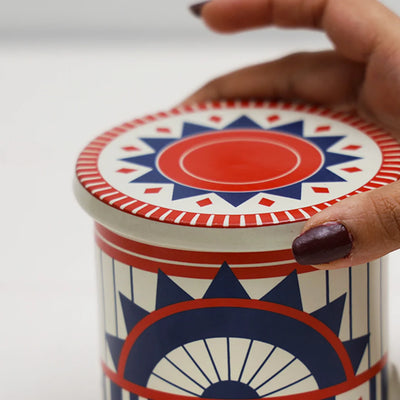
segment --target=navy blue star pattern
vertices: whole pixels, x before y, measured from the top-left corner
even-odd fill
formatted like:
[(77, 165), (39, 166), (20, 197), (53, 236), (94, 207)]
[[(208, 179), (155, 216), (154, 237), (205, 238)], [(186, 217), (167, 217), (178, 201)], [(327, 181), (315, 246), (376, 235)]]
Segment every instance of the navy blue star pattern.
[[(321, 389), (328, 388), (346, 381), (347, 377), (342, 362), (327, 339), (309, 325), (298, 320), (270, 311), (264, 311), (258, 308), (229, 306), (229, 302), (222, 307), (197, 307), (203, 300), (218, 299), (251, 299), (227, 263), (224, 262), (202, 298), (195, 300), (162, 271), (158, 273), (156, 304), (156, 311), (180, 303), (193, 304), (193, 309), (172, 314), (156, 321), (143, 332), (130, 350), (124, 373), (124, 378), (143, 387), (148, 385), (150, 377), (155, 374), (157, 364), (163, 359), (171, 363), (168, 354), (175, 349), (180, 348), (188, 353), (186, 345), (194, 341), (215, 338), (240, 338), (259, 341), (272, 344), (276, 348), (284, 349), (305, 365), (310, 373), (304, 379), (312, 375)], [(192, 393), (181, 383), (171, 381), (166, 377), (160, 376), (163, 381), (191, 395), (202, 398), (230, 399), (266, 398), (276, 392), (264, 393), (251, 380), (247, 383), (236, 379), (225, 380), (221, 378), (205, 387), (201, 386), (203, 393)], [(295, 270), (257, 301), (280, 305), (304, 314), (297, 271)], [(309, 314), (327, 327), (337, 337), (341, 327), (346, 299), (346, 293)], [(151, 314), (120, 293), (120, 300), (128, 333)], [(369, 334), (342, 342), (354, 372), (357, 372), (369, 341)], [(107, 333), (106, 337), (114, 365), (117, 369), (125, 340)], [(111, 395), (112, 400), (121, 400), (121, 389), (114, 384), (115, 393)], [(277, 391), (293, 386), (302, 381), (293, 379), (285, 383)], [(176, 361), (170, 366), (182, 372), (183, 362)], [(224, 363), (230, 365), (231, 361), (229, 352)], [(131, 392), (130, 399), (136, 400), (140, 397)], [(264, 362), (269, 362), (269, 354)], [(267, 375), (265, 383), (270, 382)]]
[(183, 138), (203, 133), (216, 132), (220, 132), (225, 130), (242, 129), (250, 129), (265, 130), (284, 133), (302, 138), (310, 142), (320, 149), (324, 156), (324, 162), (321, 168), (312, 175), (302, 182), (297, 183), (269, 190), (253, 192), (227, 192), (219, 191), (215, 193), (230, 204), (236, 207), (240, 205), (259, 193), (271, 194), (298, 200), (302, 199), (302, 183), (327, 182), (342, 182), (346, 180), (331, 171), (328, 168), (339, 164), (359, 159), (358, 157), (341, 154), (329, 151), (330, 148), (346, 136), (304, 137), (304, 124), (303, 120), (266, 129), (262, 127), (247, 116), (242, 116), (231, 123), (219, 130), (212, 127), (185, 122), (183, 126), (181, 138), (141, 138), (141, 140), (151, 147), (154, 151), (148, 154), (124, 158), (120, 160), (130, 163), (151, 168), (152, 169), (130, 182), (133, 183), (145, 183), (174, 184), (172, 199), (173, 200), (208, 194), (207, 190), (187, 186), (171, 180), (159, 171), (156, 165), (156, 157), (162, 149)]

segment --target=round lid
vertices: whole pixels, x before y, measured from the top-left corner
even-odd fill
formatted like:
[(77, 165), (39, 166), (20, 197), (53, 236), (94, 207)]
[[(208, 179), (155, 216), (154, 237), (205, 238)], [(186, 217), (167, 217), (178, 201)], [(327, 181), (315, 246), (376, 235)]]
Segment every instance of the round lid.
[(217, 102), (175, 109), (131, 121), (107, 132), (93, 140), (80, 154), (76, 169), (79, 189), (90, 195), (92, 202), (84, 201), (87, 212), (99, 202), (103, 203), (102, 214), (107, 219), (107, 210), (118, 211), (125, 218), (141, 218), (161, 222), (194, 227), (233, 228), (277, 225), (303, 221), (323, 209), (348, 196), (382, 186), (400, 179), (400, 146), (389, 134), (355, 116), (311, 106), (273, 102)]

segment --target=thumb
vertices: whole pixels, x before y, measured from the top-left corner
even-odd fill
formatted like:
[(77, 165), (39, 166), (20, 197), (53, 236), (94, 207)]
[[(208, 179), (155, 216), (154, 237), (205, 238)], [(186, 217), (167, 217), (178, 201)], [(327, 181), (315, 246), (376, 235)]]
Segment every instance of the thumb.
[(362, 264), (378, 258), (400, 247), (400, 182), (396, 182), (386, 186), (350, 197), (322, 211), (311, 218), (306, 224), (301, 235), (294, 240), (292, 248), (294, 256), (298, 263), (305, 265), (314, 265), (318, 268), (327, 269), (334, 269)]

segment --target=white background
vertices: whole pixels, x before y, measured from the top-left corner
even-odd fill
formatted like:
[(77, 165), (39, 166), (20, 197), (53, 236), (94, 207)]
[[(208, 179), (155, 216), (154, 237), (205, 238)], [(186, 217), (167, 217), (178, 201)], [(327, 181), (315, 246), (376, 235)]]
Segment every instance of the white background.
[[(62, 2), (51, 0), (2, 0), (0, 10), (0, 224), (0, 399), (15, 400), (100, 400), (100, 372), (97, 348), (97, 314), (91, 220), (78, 206), (72, 195), (71, 185), (75, 160), (82, 147), (96, 135), (113, 126), (138, 116), (169, 108), (206, 81), (217, 75), (236, 68), (276, 57), (294, 51), (326, 48), (330, 43), (319, 33), (266, 30), (228, 37), (211, 34), (187, 10), (188, 1), (178, 0), (100, 0), (71, 0)], [(391, 342), (391, 359), (400, 366), (399, 320), (400, 294), (398, 287), (400, 280), (400, 254), (394, 254), (391, 258), (390, 302)], [(385, 1), (400, 12), (400, 3)]]

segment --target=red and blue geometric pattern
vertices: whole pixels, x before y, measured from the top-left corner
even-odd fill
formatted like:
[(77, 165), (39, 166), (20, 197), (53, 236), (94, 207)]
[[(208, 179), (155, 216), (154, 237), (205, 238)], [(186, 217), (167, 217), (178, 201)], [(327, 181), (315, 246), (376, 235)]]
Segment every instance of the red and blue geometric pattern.
[(329, 399), (370, 379), (383, 368), (381, 364), (358, 376), (357, 371), (369, 341), (369, 334), (346, 341), (339, 340), (339, 334), (347, 295), (342, 295), (310, 314), (303, 311), (299, 285), (296, 270), (258, 300), (251, 299), (228, 265), (224, 262), (201, 299), (194, 299), (164, 273), (159, 270), (156, 299), (156, 310), (150, 313), (136, 305), (134, 301), (120, 294), (120, 300), (128, 334), (125, 340), (107, 333), (107, 341), (117, 373), (104, 366), (105, 372), (115, 384), (112, 400), (121, 400), (121, 387), (131, 392), (131, 399), (136, 400), (140, 397), (158, 400), (164, 399), (173, 400), (193, 398), (220, 399), (253, 399), (284, 396), (288, 389), (297, 389), (302, 398)]
[(144, 138), (140, 139), (153, 149), (153, 153), (125, 158), (121, 160), (134, 164), (147, 167), (152, 169), (131, 182), (144, 183), (174, 184), (172, 200), (196, 196), (213, 192), (234, 206), (238, 206), (259, 193), (272, 194), (301, 200), (303, 183), (314, 182), (322, 183), (345, 181), (342, 177), (330, 171), (329, 167), (360, 158), (329, 151), (330, 148), (344, 138), (344, 136), (310, 137), (304, 138), (304, 121), (300, 120), (292, 123), (273, 127), (266, 130), (247, 116), (243, 115), (219, 130), (209, 126), (184, 122), (181, 138)]
[(229, 228), (265, 226), (303, 221), (327, 207), (347, 197), (397, 181), (400, 176), (400, 145), (387, 132), (354, 116), (317, 107), (269, 101), (262, 102), (226, 101), (187, 106), (133, 120), (106, 132), (91, 142), (80, 155), (77, 164), (77, 176), (81, 189), (112, 208), (127, 214), (162, 222), (190, 226)]

